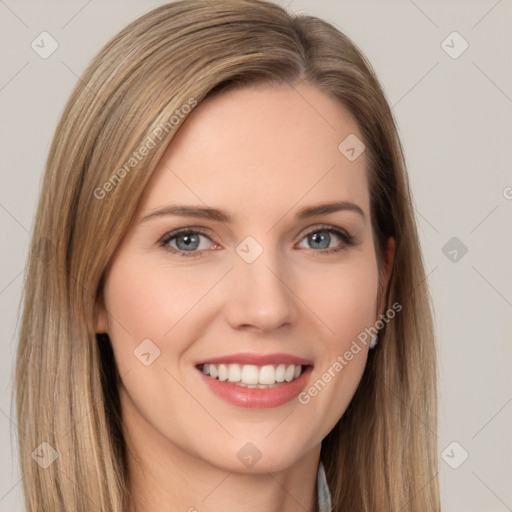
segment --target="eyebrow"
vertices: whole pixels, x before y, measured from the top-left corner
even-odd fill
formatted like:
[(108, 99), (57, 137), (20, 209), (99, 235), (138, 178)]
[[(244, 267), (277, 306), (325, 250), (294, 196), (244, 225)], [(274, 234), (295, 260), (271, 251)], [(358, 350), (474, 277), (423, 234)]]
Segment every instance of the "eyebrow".
[[(232, 222), (232, 217), (225, 211), (209, 207), (199, 207), (184, 205), (172, 205), (154, 211), (141, 218), (139, 222), (144, 222), (152, 218), (172, 215), (176, 216), (202, 218), (210, 220), (228, 223)], [(296, 217), (302, 219), (320, 215), (325, 215), (339, 211), (352, 211), (358, 213), (365, 221), (366, 217), (361, 207), (353, 203), (345, 201), (339, 202), (327, 203), (303, 208), (297, 212)]]

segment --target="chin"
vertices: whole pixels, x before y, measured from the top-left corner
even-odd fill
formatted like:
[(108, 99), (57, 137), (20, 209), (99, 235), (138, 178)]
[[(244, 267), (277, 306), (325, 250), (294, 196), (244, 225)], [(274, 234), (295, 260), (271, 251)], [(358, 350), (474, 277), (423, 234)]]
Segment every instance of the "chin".
[(316, 445), (320, 445), (321, 439), (316, 443), (303, 438), (299, 439), (293, 436), (286, 436), (289, 427), (281, 435), (273, 434), (266, 430), (264, 435), (258, 438), (245, 435), (236, 436), (221, 444), (218, 439), (210, 445), (207, 451), (202, 451), (201, 456), (208, 459), (209, 463), (226, 471), (232, 472), (253, 474), (258, 473), (273, 473), (287, 469), (303, 457)]

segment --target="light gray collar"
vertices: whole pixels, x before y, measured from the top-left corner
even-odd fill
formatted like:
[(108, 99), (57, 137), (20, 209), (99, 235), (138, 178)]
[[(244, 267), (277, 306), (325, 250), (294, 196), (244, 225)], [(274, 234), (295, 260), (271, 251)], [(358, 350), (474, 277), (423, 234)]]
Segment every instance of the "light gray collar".
[(322, 461), (320, 459), (317, 476), (318, 498), (319, 512), (331, 512), (332, 507), (331, 502), (331, 497), (326, 478), (325, 471)]

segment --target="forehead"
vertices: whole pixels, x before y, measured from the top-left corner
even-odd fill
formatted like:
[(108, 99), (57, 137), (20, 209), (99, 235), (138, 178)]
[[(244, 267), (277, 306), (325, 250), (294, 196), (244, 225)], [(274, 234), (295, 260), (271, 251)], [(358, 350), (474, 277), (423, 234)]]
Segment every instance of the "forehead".
[(349, 200), (358, 203), (366, 212), (369, 208), (366, 173), (366, 158), (364, 152), (352, 162), (339, 149), (340, 143), (350, 136), (363, 140), (354, 118), (344, 106), (313, 86), (303, 83), (292, 87), (287, 84), (235, 89), (210, 97), (197, 106), (180, 128), (169, 145), (146, 188), (141, 205), (141, 209), (151, 209), (174, 202), (216, 206), (246, 216), (264, 212), (274, 217), (293, 207), (323, 201)]

